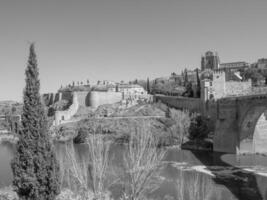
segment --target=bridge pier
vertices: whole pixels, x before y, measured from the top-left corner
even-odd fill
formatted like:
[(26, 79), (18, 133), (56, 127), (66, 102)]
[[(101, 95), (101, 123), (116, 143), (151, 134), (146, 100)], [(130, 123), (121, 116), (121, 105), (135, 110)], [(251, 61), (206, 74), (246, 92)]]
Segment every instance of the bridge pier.
[(213, 143), (213, 150), (217, 152), (234, 153), (232, 154), (238, 153), (238, 149), (239, 138), (237, 132), (238, 134), (238, 129), (237, 120), (225, 119), (220, 120), (220, 119), (216, 121), (215, 132)]

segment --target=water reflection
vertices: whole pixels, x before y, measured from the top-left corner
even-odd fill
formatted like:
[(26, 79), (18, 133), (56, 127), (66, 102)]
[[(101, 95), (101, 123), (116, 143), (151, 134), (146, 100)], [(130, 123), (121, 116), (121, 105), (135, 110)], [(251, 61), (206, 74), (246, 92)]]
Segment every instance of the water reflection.
[[(226, 187), (237, 199), (242, 200), (253, 200), (255, 199), (259, 200), (266, 199), (266, 187), (258, 184), (256, 175), (253, 173), (243, 169), (243, 168), (233, 166), (228, 163), (224, 162), (221, 158), (222, 158), (224, 154), (217, 154), (216, 159), (216, 165), (212, 162), (203, 157), (200, 152), (191, 151), (198, 159), (213, 175), (212, 179), (217, 185), (221, 185)], [(213, 158), (214, 154), (211, 154), (211, 158)]]
[[(248, 168), (261, 166), (266, 168), (267, 164), (267, 158), (259, 155), (241, 156), (226, 154), (189, 151), (174, 149), (169, 149), (164, 161), (164, 168), (157, 173), (161, 180), (156, 189), (147, 195), (152, 199), (164, 200), (198, 200), (202, 199), (207, 200), (256, 200), (267, 199), (267, 177), (256, 175), (252, 172), (248, 171), (244, 168)], [(62, 186), (70, 188), (74, 191), (78, 189), (73, 176), (83, 177), (87, 181), (91, 181), (87, 177), (89, 158), (87, 145), (74, 145), (71, 143), (58, 143), (55, 145), (57, 154), (60, 164), (62, 176)], [(0, 187), (7, 186), (12, 183), (12, 175), (9, 163), (12, 158), (14, 147), (8, 144), (2, 144), (0, 147)], [(109, 179), (115, 180), (114, 175), (118, 177), (124, 174), (124, 170), (122, 162), (123, 146), (118, 145), (112, 147), (112, 170), (110, 169)], [(114, 184), (110, 184), (110, 190), (114, 199), (118, 199), (123, 191), (123, 184), (114, 180)]]

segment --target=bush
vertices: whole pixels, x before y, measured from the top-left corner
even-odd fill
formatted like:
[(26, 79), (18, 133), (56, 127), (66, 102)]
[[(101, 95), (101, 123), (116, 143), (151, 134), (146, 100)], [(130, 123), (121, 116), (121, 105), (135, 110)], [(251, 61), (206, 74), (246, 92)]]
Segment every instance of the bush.
[(202, 140), (208, 137), (211, 130), (210, 129), (208, 123), (209, 125), (209, 119), (200, 115), (196, 115), (191, 119), (191, 123), (189, 129), (189, 139), (192, 140)]
[(88, 129), (85, 127), (79, 127), (77, 131), (77, 136), (74, 138), (73, 142), (77, 144), (84, 143), (86, 142), (86, 139), (89, 133), (88, 134)]

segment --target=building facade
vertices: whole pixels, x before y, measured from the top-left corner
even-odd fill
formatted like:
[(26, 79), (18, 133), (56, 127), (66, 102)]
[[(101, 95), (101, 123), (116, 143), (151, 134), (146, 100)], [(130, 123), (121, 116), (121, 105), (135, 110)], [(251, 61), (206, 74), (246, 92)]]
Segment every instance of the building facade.
[(213, 73), (213, 79), (205, 79), (201, 81), (201, 97), (204, 101), (209, 100), (215, 100), (227, 97), (248, 95), (252, 93), (253, 89), (251, 80), (245, 81), (235, 81), (231, 80), (227, 81), (226, 77), (226, 73), (223, 71), (218, 71)]
[(235, 71), (236, 70), (244, 69), (249, 67), (249, 64), (247, 62), (241, 61), (243, 62), (237, 62), (225, 63), (221, 63), (219, 68), (222, 69), (234, 71), (233, 70)]
[(204, 56), (201, 57), (201, 70), (203, 71), (208, 69), (212, 70), (216, 70), (219, 69), (220, 64), (220, 60), (217, 52), (207, 51)]
[(260, 58), (262, 59), (258, 59), (257, 64), (257, 68), (260, 69), (267, 69), (267, 58)]

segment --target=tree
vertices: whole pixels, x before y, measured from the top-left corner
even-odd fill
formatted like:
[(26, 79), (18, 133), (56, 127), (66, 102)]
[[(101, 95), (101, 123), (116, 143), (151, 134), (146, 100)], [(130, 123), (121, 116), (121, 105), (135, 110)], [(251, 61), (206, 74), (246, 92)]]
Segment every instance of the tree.
[(28, 65), (26, 69), (26, 86), (24, 90), (23, 102), (24, 102), (23, 108), (21, 128), (14, 158), (11, 164), (14, 179), (13, 180), (13, 185), (16, 192), (21, 200), (53, 200), (59, 192), (60, 185), (59, 178), (59, 167), (50, 141), (48, 136), (47, 119), (45, 111), (41, 101), (39, 90), (40, 90), (39, 72), (38, 72), (36, 56), (34, 48), (34, 44), (30, 44), (30, 52), (28, 61)]
[(197, 67), (196, 71), (197, 81), (197, 97), (200, 98), (200, 97), (201, 93), (200, 95), (201, 91), (201, 87), (199, 74), (199, 70)]
[(188, 83), (188, 76), (187, 69), (185, 69), (184, 72), (184, 86), (186, 87)]
[(147, 78), (147, 83), (146, 88), (148, 93), (150, 93), (150, 85), (149, 78)]
[(262, 80), (264, 79), (264, 76), (259, 72), (260, 71), (256, 69), (252, 69), (250, 68), (246, 70), (242, 73), (242, 77), (246, 80), (251, 79), (253, 84), (256, 85)]
[(124, 154), (124, 162), (126, 169), (126, 183), (124, 181), (125, 191), (121, 199), (126, 200), (138, 200), (145, 199), (146, 194), (153, 190), (155, 185), (158, 185), (160, 180), (158, 179), (157, 174), (161, 166), (162, 159), (163, 159), (166, 152), (165, 150), (157, 148), (158, 142), (158, 138), (150, 131), (148, 126), (144, 123), (141, 124), (141, 130), (136, 130), (132, 132)]
[(174, 124), (171, 128), (171, 130), (173, 134), (173, 138), (178, 140), (180, 145), (182, 145), (184, 142), (185, 137), (188, 136), (188, 133), (190, 125), (191, 119), (190, 120), (190, 115), (188, 111), (182, 111), (171, 108), (169, 112), (170, 112), (170, 118), (174, 120), (175, 123)]
[[(68, 143), (65, 147), (67, 155), (67, 159), (64, 163), (62, 167), (64, 175), (63, 177), (67, 178), (69, 186), (77, 193), (80, 197), (79, 199), (85, 200), (89, 199), (100, 200), (110, 199), (108, 189), (115, 179), (116, 179), (110, 167), (110, 141), (106, 140), (101, 127), (93, 123), (93, 134), (89, 134), (89, 136), (85, 143), (88, 148), (88, 162), (82, 163), (78, 162), (75, 156), (75, 151), (72, 143)], [(96, 134), (98, 128), (100, 134)]]
[(197, 115), (193, 117), (189, 128), (189, 139), (192, 140), (203, 140), (208, 137), (211, 130), (210, 129), (208, 123), (209, 125), (209, 119), (200, 115)]

